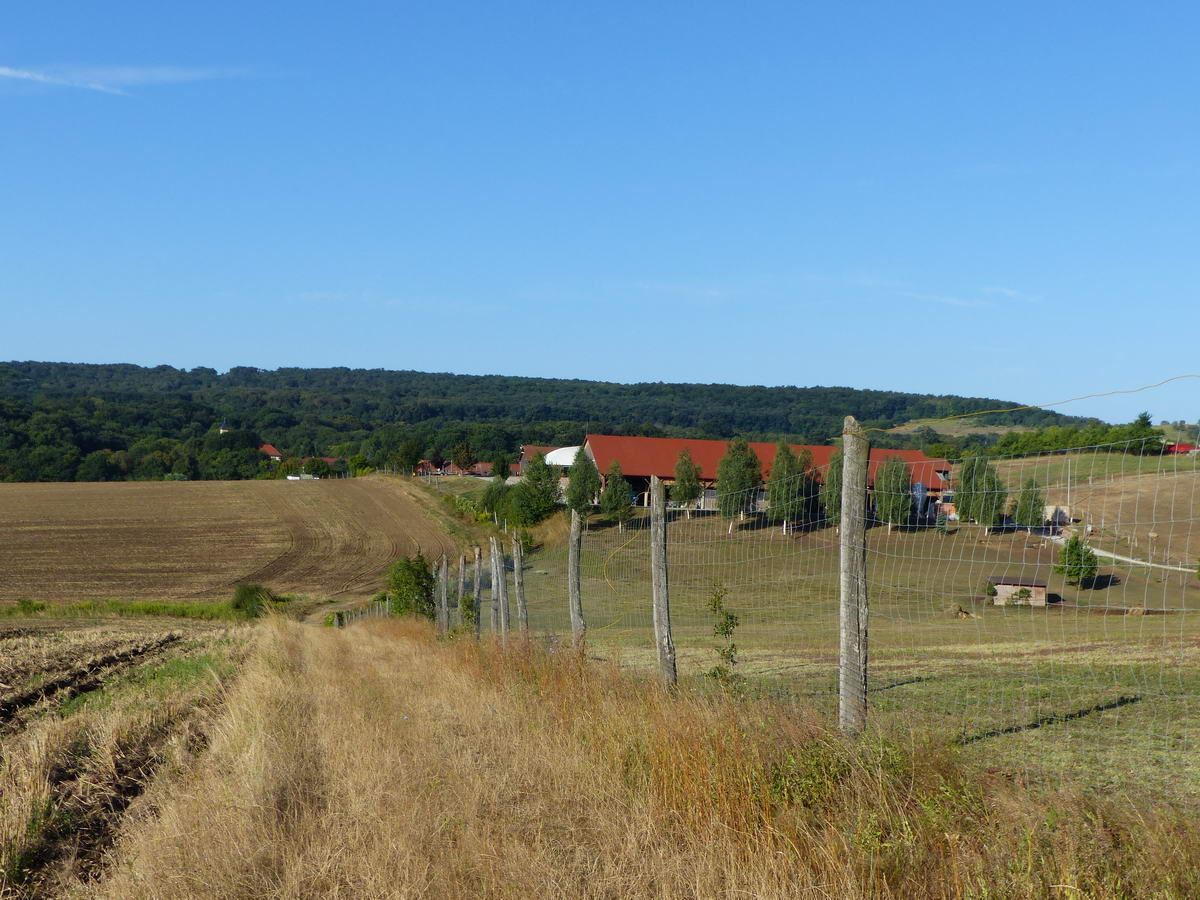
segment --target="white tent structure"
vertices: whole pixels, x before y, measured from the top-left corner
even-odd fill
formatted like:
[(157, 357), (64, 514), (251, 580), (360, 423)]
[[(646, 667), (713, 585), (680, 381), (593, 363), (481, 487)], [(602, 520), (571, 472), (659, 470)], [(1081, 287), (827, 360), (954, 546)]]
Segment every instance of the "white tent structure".
[(545, 455), (546, 464), (550, 466), (568, 468), (573, 464), (581, 446), (570, 446), (556, 449)]

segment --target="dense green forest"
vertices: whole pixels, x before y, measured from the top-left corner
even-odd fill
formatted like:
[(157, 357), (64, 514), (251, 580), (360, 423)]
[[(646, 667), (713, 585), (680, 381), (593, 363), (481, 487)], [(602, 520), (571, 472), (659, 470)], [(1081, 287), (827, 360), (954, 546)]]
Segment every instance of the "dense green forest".
[[(422, 455), (450, 457), (455, 448), (467, 447), (480, 460), (515, 451), (523, 443), (563, 445), (580, 442), (586, 432), (725, 438), (738, 434), (752, 439), (824, 444), (840, 432), (843, 416), (853, 414), (866, 426), (886, 427), (914, 420), (1017, 405), (987, 398), (924, 395), (834, 387), (775, 387), (657, 383), (621, 384), (578, 380), (462, 375), (344, 368), (264, 370), (240, 366), (222, 374), (213, 369), (28, 362), (0, 363), (0, 481), (268, 477), (275, 471), (256, 449), (260, 441), (270, 442), (292, 457), (331, 455), (350, 458), (353, 465), (379, 465), (395, 460), (403, 448), (419, 448)], [(1095, 422), (1037, 409), (988, 414), (980, 420), (992, 424), (1084, 426)], [(879, 444), (918, 446), (929, 441), (927, 436), (882, 435)], [(971, 437), (956, 446), (987, 445), (988, 437)], [(219, 436), (216, 425), (224, 419), (234, 430)]]

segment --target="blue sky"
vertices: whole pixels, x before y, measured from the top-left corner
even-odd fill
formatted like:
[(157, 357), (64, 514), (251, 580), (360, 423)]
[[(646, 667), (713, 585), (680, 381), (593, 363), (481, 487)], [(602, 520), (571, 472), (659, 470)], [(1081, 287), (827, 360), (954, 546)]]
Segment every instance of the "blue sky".
[[(46, 3), (7, 7), (0, 43), (0, 358), (211, 366), (334, 365), (646, 381), (845, 385), (1047, 402), (1197, 371), (1200, 171), (1200, 67), (1194, 55), (1200, 8), (1190, 4), (1047, 4), (555, 3)], [(1197, 419), (1199, 381), (1187, 380), (1143, 394), (1070, 404), (1063, 411), (1125, 421), (1146, 407), (1158, 418)]]

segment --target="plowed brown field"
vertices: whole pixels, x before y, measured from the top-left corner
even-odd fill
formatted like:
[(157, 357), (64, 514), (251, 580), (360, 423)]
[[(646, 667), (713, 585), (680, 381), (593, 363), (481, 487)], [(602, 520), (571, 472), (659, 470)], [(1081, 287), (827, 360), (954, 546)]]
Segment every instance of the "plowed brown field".
[(454, 543), (429, 512), (422, 493), (398, 478), (377, 477), (317, 481), (169, 482), (0, 485), (0, 600), (173, 599), (228, 599), (234, 583), (256, 581), (280, 592), (344, 599), (368, 596), (382, 588), (384, 569), (398, 556), (420, 548), (429, 556), (454, 549)]

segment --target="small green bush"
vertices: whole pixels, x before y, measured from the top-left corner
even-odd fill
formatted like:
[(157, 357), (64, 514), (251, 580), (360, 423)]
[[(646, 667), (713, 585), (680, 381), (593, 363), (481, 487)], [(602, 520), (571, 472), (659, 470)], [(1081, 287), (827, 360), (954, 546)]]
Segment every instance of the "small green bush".
[(278, 603), (279, 599), (267, 588), (261, 585), (250, 583), (245, 583), (237, 586), (230, 607), (247, 618), (258, 618), (273, 604)]
[(435, 579), (431, 565), (419, 550), (413, 557), (401, 557), (393, 563), (388, 572), (388, 585), (393, 604), (393, 612), (398, 615), (413, 614), (433, 619), (435, 614), (434, 599)]
[(19, 598), (17, 601), (17, 611), (23, 615), (31, 615), (45, 610), (47, 605), (43, 602), (35, 601), (29, 598)]

